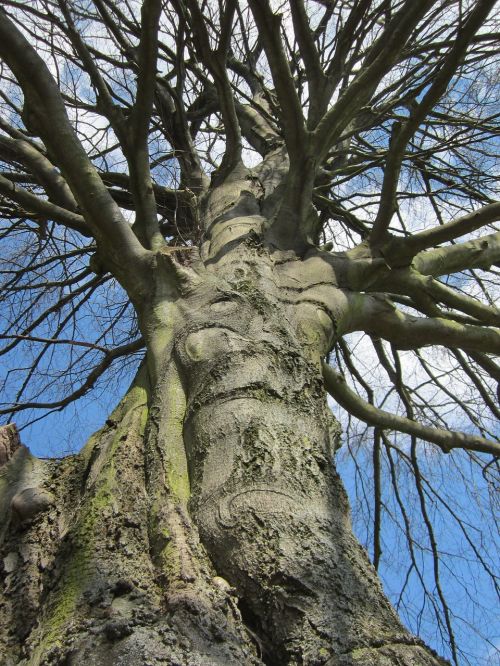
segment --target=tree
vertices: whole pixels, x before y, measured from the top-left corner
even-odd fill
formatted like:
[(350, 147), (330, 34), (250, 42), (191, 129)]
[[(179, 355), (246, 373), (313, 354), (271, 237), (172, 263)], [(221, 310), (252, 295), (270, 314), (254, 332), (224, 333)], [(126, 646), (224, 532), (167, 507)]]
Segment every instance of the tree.
[[(18, 363), (3, 386), (16, 396), (1, 408), (8, 420), (63, 407), (88, 392), (112, 365), (143, 356), (131, 388), (105, 424), (80, 453), (61, 459), (36, 459), (18, 441), (14, 425), (3, 429), (2, 516), (4, 584), (0, 641), (6, 664), (441, 664), (446, 663), (404, 627), (384, 595), (373, 566), (352, 533), (347, 497), (335, 468), (334, 453), (341, 443), (340, 427), (327, 405), (326, 390), (349, 415), (375, 427), (358, 447), (352, 423), (345, 436), (355, 461), (371, 458), (373, 564), (381, 560), (381, 515), (390, 513), (380, 481), (387, 475), (410, 556), (408, 574), (417, 572), (455, 661), (459, 660), (452, 613), (441, 587), (441, 556), (433, 525), (434, 506), (446, 500), (424, 473), (424, 459), (446, 453), (463, 476), (467, 465), (493, 486), (500, 445), (495, 440), (499, 367), (491, 356), (500, 350), (499, 312), (494, 303), (500, 256), (499, 203), (495, 201), (499, 112), (493, 75), (499, 40), (492, 14), (494, 1), (354, 0), (228, 3), (146, 0), (141, 4), (108, 0), (6, 0), (0, 12), (3, 112), (0, 141), (3, 242), (9, 259), (4, 286), (5, 326), (3, 351)], [(421, 574), (418, 543), (400, 491), (400, 470), (410, 471), (433, 564), (432, 590)], [(352, 345), (352, 335), (363, 333), (388, 386), (381, 396)], [(495, 581), (491, 559), (465, 520), (447, 505), (480, 567)], [(460, 395), (454, 382), (467, 377), (467, 391)], [(425, 375), (408, 373), (413, 358)]]

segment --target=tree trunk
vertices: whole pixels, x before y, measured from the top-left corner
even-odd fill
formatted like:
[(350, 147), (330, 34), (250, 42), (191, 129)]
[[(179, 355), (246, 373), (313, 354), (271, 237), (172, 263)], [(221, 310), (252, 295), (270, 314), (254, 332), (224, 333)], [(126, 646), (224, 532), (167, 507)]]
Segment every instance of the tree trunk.
[[(231, 245), (234, 234), (226, 224), (224, 245), (213, 246), (202, 270), (194, 260), (159, 253), (154, 296), (140, 322), (148, 344), (148, 355), (131, 389), (104, 426), (78, 455), (59, 460), (35, 460), (24, 447), (18, 448), (4, 466), (1, 478), (3, 589), (0, 608), (0, 648), (5, 664), (136, 664), (223, 665), (235, 664), (310, 665), (435, 665), (445, 663), (404, 629), (386, 598), (366, 554), (352, 534), (347, 497), (332, 461), (341, 433), (326, 404), (320, 364), (339, 327), (345, 297), (321, 276), (326, 267), (313, 254), (300, 260), (292, 254), (270, 252), (261, 247), (246, 218), (245, 241)], [(166, 271), (175, 268), (182, 288), (174, 296), (163, 277), (162, 261)]]

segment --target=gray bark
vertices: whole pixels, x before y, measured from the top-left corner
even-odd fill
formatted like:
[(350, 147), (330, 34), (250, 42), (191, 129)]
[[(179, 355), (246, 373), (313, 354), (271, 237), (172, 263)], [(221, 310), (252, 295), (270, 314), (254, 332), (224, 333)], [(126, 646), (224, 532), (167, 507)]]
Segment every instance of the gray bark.
[(188, 287), (166, 344), (171, 353), (164, 358), (148, 417), (146, 368), (107, 424), (78, 456), (52, 461), (35, 460), (23, 446), (14, 452), (2, 471), (4, 519), (3, 550), (2, 646), (5, 664), (136, 664), (140, 663), (191, 664), (438, 664), (438, 660), (403, 628), (383, 594), (366, 554), (352, 536), (347, 499), (332, 462), (339, 431), (327, 409), (318, 360), (327, 336), (325, 311), (309, 300), (278, 297), (270, 285), (278, 270), (254, 248), (246, 248), (217, 269), (217, 289), (210, 278)]
[(320, 364), (350, 315), (349, 301), (331, 265), (316, 249), (302, 258), (261, 243), (266, 220), (256, 202), (254, 181), (227, 183), (213, 191), (205, 203), (207, 240), (200, 250), (175, 255), (168, 247), (155, 254), (152, 289), (138, 309), (142, 331), (147, 343), (147, 357), (131, 389), (104, 426), (78, 455), (60, 460), (35, 460), (24, 446), (10, 452), (1, 474), (3, 588), (0, 604), (0, 643), (4, 664), (136, 664), (229, 665), (434, 665), (445, 663), (404, 628), (383, 593), (373, 567), (352, 533), (347, 498), (333, 461), (341, 433), (327, 406)]

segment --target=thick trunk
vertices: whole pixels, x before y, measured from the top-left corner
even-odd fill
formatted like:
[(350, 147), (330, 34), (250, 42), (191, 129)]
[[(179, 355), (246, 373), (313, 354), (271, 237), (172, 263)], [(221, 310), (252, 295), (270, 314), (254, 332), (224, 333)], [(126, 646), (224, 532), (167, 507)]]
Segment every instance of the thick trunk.
[[(148, 494), (144, 432), (148, 414), (144, 367), (128, 395), (79, 455), (61, 460), (41, 461), (32, 458), (24, 447), (17, 450), (2, 471), (2, 506), (6, 508), (2, 550), (4, 582), (0, 607), (0, 664), (86, 664), (100, 666), (119, 664), (190, 664), (259, 663), (252, 660), (253, 646), (242, 626), (234, 597), (228, 593), (226, 582), (217, 579), (200, 548), (188, 517), (167, 497), (162, 509), (173, 527), (169, 534), (156, 521), (155, 503)], [(176, 604), (176, 590), (167, 583), (169, 568), (183, 581), (184, 600)], [(195, 572), (187, 570), (191, 558), (197, 567)]]
[(332, 461), (340, 432), (327, 407), (319, 361), (331, 343), (344, 301), (341, 291), (328, 294), (329, 308), (325, 308), (324, 280), (314, 273), (314, 260), (307, 268), (309, 282), (298, 289), (294, 277), (305, 265), (289, 257), (274, 258), (253, 242), (251, 233), (247, 242), (207, 263), (203, 274), (178, 265), (185, 281), (181, 298), (159, 288), (147, 323), (148, 359), (131, 390), (104, 427), (78, 455), (63, 460), (37, 461), (20, 448), (4, 467), (1, 505), (5, 508), (2, 551), (4, 584), (0, 608), (0, 647), (6, 664), (249, 664), (435, 665), (444, 663), (404, 629), (384, 595), (368, 557), (352, 535), (347, 498)]

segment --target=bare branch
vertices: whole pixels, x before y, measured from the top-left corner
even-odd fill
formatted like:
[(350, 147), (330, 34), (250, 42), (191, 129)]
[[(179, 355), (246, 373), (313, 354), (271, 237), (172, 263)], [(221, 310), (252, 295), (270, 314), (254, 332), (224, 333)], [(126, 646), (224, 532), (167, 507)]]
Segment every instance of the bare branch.
[(20, 404), (9, 405), (9, 407), (0, 409), (0, 414), (13, 414), (26, 409), (62, 409), (87, 393), (115, 360), (122, 357), (138, 351), (144, 347), (144, 341), (141, 337), (140, 339), (114, 349), (106, 350), (106, 354), (102, 360), (91, 372), (81, 386), (69, 395), (59, 401), (47, 402), (24, 402)]
[(365, 401), (351, 390), (347, 385), (345, 378), (325, 363), (322, 367), (326, 389), (335, 400), (345, 409), (358, 418), (375, 427), (390, 430), (396, 430), (436, 444), (446, 453), (456, 448), (477, 451), (490, 454), (496, 456), (500, 456), (500, 443), (492, 442), (483, 438), (455, 431), (429, 427), (404, 417), (398, 416), (377, 408)]
[(419, 233), (414, 234), (405, 240), (392, 238), (382, 249), (385, 260), (392, 266), (399, 266), (408, 264), (417, 253), (442, 243), (448, 242), (472, 232), (492, 222), (500, 221), (500, 202), (494, 202), (438, 227), (433, 227)]
[(37, 181), (44, 187), (51, 201), (60, 207), (65, 208), (72, 212), (76, 212), (77, 204), (68, 186), (56, 168), (44, 154), (31, 143), (25, 140), (19, 139), (12, 139), (6, 136), (0, 136), (0, 155), (3, 159), (10, 160), (14, 160), (19, 162), (36, 177)]
[(355, 303), (355, 314), (352, 316), (348, 331), (363, 330), (371, 335), (381, 337), (391, 342), (399, 349), (412, 349), (430, 345), (441, 345), (453, 348), (457, 347), (461, 349), (482, 352), (500, 353), (500, 329), (463, 324), (440, 317), (416, 317), (398, 310), (384, 295), (364, 295), (360, 294), (354, 297)]
[(455, 273), (468, 269), (475, 268), (489, 269), (491, 265), (500, 262), (500, 231), (477, 239), (422, 252), (415, 256), (413, 264), (421, 274), (437, 276)]
[(161, 0), (144, 0), (141, 12), (141, 35), (138, 51), (138, 66), (139, 70), (136, 99), (131, 114), (128, 126), (129, 136), (129, 144), (126, 152), (130, 170), (131, 187), (137, 207), (135, 228), (139, 230), (139, 237), (143, 237), (143, 243), (148, 249), (157, 250), (165, 244), (158, 224), (157, 211), (151, 174), (148, 144), (150, 122), (156, 85), (156, 71), (158, 44), (158, 31), (161, 8)]
[(320, 157), (324, 156), (338, 139), (353, 117), (370, 99), (379, 82), (399, 56), (404, 47), (407, 40), (418, 23), (428, 10), (435, 4), (434, 0), (426, 0), (417, 4), (407, 0), (370, 49), (365, 59), (363, 67), (360, 72), (347, 87), (338, 100), (324, 116), (314, 133), (314, 147)]
[(450, 81), (455, 74), (458, 64), (463, 57), (471, 40), (484, 21), (495, 4), (495, 0), (479, 0), (468, 18), (460, 28), (452, 48), (441, 64), (437, 73), (431, 85), (420, 102), (416, 104), (409, 117), (403, 124), (395, 124), (389, 151), (387, 165), (382, 186), (379, 210), (370, 235), (370, 242), (376, 246), (384, 237), (395, 209), (397, 184), (406, 145), (428, 113), (445, 91)]
[[(126, 281), (125, 273), (119, 268), (127, 261), (141, 265), (145, 255), (143, 250), (103, 183), (88, 157), (69, 122), (60, 93), (46, 65), (40, 57), (4, 11), (0, 9), (0, 54), (8, 64), (22, 87), (25, 95), (24, 117), (29, 128), (39, 135), (50, 149), (81, 208), (84, 215), (97, 240), (106, 247), (106, 251), (119, 276)], [(138, 287), (138, 275), (134, 278)]]
[(27, 217), (32, 213), (41, 217), (42, 220), (53, 220), (68, 227), (77, 231), (87, 237), (92, 236), (91, 231), (83, 216), (82, 216), (41, 198), (20, 187), (4, 176), (0, 175), (0, 193), (9, 199), (21, 205), (26, 212)]
[(305, 129), (301, 103), (296, 90), (289, 64), (284, 51), (281, 36), (281, 17), (273, 13), (267, 0), (250, 0), (249, 4), (260, 33), (263, 45), (270, 67), (276, 92), (280, 103), (286, 143), (291, 162), (301, 159), (308, 142), (306, 129)]

